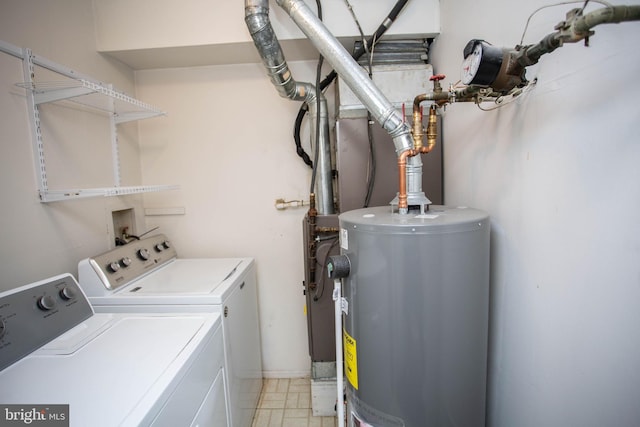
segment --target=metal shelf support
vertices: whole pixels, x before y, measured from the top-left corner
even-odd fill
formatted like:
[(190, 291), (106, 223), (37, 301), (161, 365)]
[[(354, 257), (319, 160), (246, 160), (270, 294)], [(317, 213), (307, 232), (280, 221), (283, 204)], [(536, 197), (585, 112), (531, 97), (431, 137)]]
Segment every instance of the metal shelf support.
[[(80, 198), (95, 197), (121, 196), (133, 194), (178, 189), (177, 185), (157, 185), (122, 187), (118, 143), (117, 124), (165, 115), (163, 111), (116, 90), (109, 84), (105, 84), (47, 59), (34, 55), (30, 49), (18, 47), (0, 40), (0, 51), (23, 60), (23, 82), (15, 84), (25, 89), (31, 129), (35, 168), (37, 176), (39, 197), (41, 202), (53, 202)], [(70, 101), (108, 114), (111, 134), (111, 140), (114, 187), (56, 190), (49, 189), (46, 169), (45, 156), (38, 105), (60, 101)], [(64, 80), (49, 82), (35, 82), (36, 67), (41, 67), (63, 76)]]

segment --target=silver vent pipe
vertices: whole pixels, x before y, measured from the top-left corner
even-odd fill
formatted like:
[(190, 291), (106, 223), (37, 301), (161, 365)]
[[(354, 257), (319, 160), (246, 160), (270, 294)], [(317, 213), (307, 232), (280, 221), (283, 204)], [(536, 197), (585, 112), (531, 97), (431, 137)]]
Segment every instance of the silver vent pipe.
[(414, 145), (409, 126), (404, 121), (401, 113), (396, 110), (391, 103), (371, 80), (368, 75), (329, 31), (303, 0), (276, 0), (277, 4), (285, 10), (301, 30), (336, 71), (357, 97), (363, 103), (373, 116), (392, 137), (398, 155), (404, 151), (412, 149)]
[[(410, 126), (406, 124), (402, 113), (396, 110), (391, 103), (372, 81), (363, 69), (329, 31), (303, 0), (276, 0), (277, 4), (285, 10), (301, 30), (330, 64), (357, 97), (361, 101), (376, 120), (392, 137), (398, 159), (405, 158), (407, 152), (414, 150), (415, 146)], [(418, 205), (423, 213), (425, 205), (432, 204), (422, 191), (422, 162), (419, 156), (413, 154), (406, 159), (406, 189), (406, 200), (400, 203), (400, 193), (390, 204), (398, 206), (399, 213), (404, 214), (408, 213), (408, 206)]]
[[(292, 100), (305, 102), (309, 110), (311, 133), (311, 145), (319, 150), (316, 168), (317, 175), (315, 192), (316, 196), (316, 208), (319, 214), (334, 214), (334, 207), (328, 116), (327, 103), (326, 99), (322, 93), (317, 93), (314, 85), (310, 83), (297, 82), (292, 76), (277, 38), (269, 20), (269, 11), (268, 0), (245, 0), (245, 21), (269, 76), (272, 82), (281, 96)], [(317, 97), (320, 97), (320, 129), (318, 140), (314, 142), (318, 107)]]

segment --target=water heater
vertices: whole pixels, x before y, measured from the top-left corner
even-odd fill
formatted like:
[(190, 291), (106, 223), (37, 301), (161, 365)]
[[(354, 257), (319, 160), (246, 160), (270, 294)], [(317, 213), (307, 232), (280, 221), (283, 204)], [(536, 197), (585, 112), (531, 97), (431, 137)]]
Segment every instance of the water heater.
[(433, 206), (424, 214), (399, 215), (386, 206), (349, 211), (339, 216), (341, 253), (349, 259), (350, 271), (343, 283), (343, 326), (344, 366), (347, 388), (347, 417), (349, 426), (403, 427), (481, 427), (485, 425), (485, 412), (489, 287), (489, 242), (490, 226), (487, 214), (474, 208)]

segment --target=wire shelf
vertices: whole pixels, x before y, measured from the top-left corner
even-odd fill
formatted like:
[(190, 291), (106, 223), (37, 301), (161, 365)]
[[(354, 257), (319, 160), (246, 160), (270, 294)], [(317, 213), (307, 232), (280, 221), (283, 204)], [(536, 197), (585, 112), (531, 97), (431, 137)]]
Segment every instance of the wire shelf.
[(136, 194), (180, 189), (178, 185), (142, 185), (144, 186), (110, 187), (100, 188), (80, 189), (48, 190), (40, 193), (40, 198), (41, 202), (53, 202), (77, 199), (99, 197), (104, 197), (123, 196)]
[(36, 105), (60, 101), (70, 101), (96, 110), (115, 115), (117, 123), (143, 119), (165, 115), (166, 113), (146, 103), (140, 101), (107, 86), (84, 79), (72, 79), (64, 81), (34, 82), (21, 82), (16, 85), (32, 92)]

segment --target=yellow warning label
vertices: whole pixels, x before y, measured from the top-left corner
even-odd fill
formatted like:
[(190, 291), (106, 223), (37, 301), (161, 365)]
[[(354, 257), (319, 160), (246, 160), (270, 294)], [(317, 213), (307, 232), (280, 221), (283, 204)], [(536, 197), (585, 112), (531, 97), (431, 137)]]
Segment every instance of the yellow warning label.
[(357, 354), (356, 340), (348, 334), (346, 330), (343, 329), (343, 346), (344, 352), (345, 370), (345, 374), (350, 384), (357, 390), (358, 388)]

